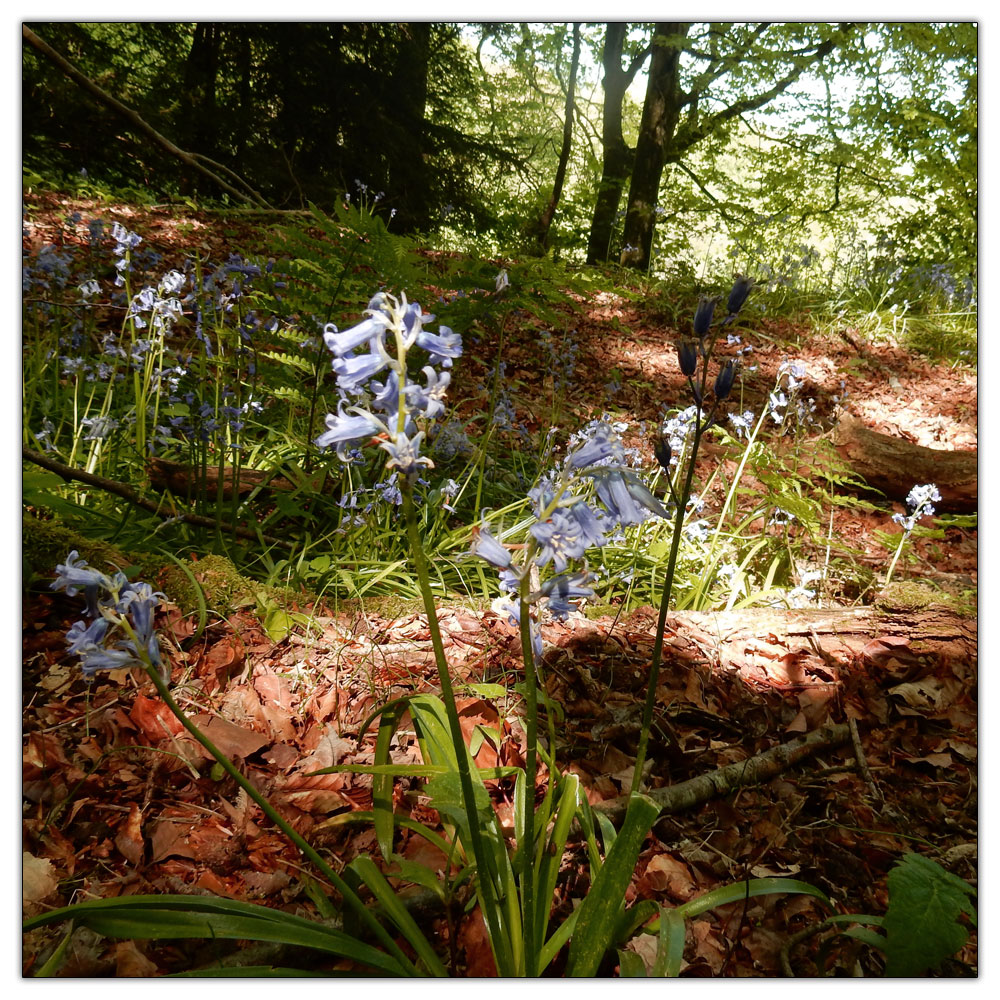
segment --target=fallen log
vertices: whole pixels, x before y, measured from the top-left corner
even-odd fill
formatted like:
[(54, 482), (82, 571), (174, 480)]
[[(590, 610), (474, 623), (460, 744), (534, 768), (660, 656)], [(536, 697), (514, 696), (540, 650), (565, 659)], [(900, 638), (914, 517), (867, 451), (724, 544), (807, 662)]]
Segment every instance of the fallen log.
[(880, 433), (871, 429), (860, 420), (848, 414), (843, 416), (827, 437), (842, 460), (870, 487), (892, 500), (903, 502), (914, 484), (936, 483), (942, 499), (935, 506), (941, 512), (967, 513), (976, 512), (978, 505), (978, 451), (948, 450), (927, 448), (901, 438)]

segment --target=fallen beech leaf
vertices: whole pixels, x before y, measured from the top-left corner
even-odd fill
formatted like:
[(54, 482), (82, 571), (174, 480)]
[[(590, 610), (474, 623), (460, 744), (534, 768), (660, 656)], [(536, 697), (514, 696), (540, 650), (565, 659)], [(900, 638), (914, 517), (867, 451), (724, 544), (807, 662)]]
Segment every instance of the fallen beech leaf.
[(134, 868), (141, 863), (144, 851), (144, 843), (141, 826), (142, 812), (137, 803), (133, 802), (130, 806), (129, 813), (125, 823), (115, 839), (115, 846)]
[(668, 854), (659, 854), (651, 859), (637, 885), (640, 895), (667, 895), (672, 899), (679, 902), (685, 902), (691, 898), (697, 890), (689, 868), (683, 860), (676, 859)]
[(28, 916), (38, 912), (42, 909), (41, 903), (57, 890), (58, 882), (55, 869), (50, 860), (36, 857), (29, 852), (22, 852), (22, 900), (25, 912)]
[(116, 941), (115, 950), (116, 972), (117, 977), (146, 978), (153, 976), (157, 971), (157, 965), (143, 955), (133, 940)]
[(225, 754), (230, 757), (247, 758), (269, 742), (269, 738), (247, 728), (235, 724), (217, 716), (197, 715), (193, 720), (206, 736)]
[(467, 966), (466, 975), (471, 978), (494, 978), (498, 975), (495, 962), (489, 942), (488, 933), (481, 911), (477, 908), (460, 926), (457, 936), (457, 943), (465, 952)]
[(147, 741), (154, 744), (172, 735), (177, 735), (184, 731), (184, 727), (165, 703), (158, 699), (151, 699), (137, 693), (129, 717), (142, 733)]

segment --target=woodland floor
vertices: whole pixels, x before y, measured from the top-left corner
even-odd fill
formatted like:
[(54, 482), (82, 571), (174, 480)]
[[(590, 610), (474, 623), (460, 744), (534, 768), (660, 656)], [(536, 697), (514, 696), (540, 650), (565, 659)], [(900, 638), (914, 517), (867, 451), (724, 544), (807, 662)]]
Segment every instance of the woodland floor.
[[(228, 780), (217, 780), (205, 755), (143, 684), (127, 671), (101, 675), (88, 688), (65, 654), (64, 631), (78, 615), (77, 600), (33, 592), (24, 596), (24, 851), (44, 861), (23, 884), (27, 912), (85, 899), (149, 892), (212, 893), (312, 914), (297, 852)], [(805, 686), (829, 685), (820, 709), (807, 712), (809, 728), (856, 718), (881, 802), (853, 767), (850, 746), (822, 754), (778, 778), (658, 822), (640, 861), (628, 898), (678, 902), (747, 876), (792, 875), (821, 887), (844, 912), (885, 913), (887, 872), (903, 852), (920, 849), (975, 885), (977, 862), (977, 686), (975, 664), (941, 661), (936, 679), (948, 696), (915, 705), (889, 691), (899, 681), (858, 662), (834, 680), (820, 672), (805, 678)], [(371, 763), (375, 736), (355, 737), (376, 705), (405, 693), (435, 689), (435, 673), (423, 616), (337, 618), (316, 607), (321, 634), (273, 643), (250, 611), (216, 622), (191, 646), (192, 624), (169, 607), (164, 618), (180, 699), (304, 835), (339, 863), (377, 850), (370, 826), (344, 823), (345, 815), (370, 807), (370, 778), (347, 774), (306, 776), (331, 763)], [(772, 389), (777, 366), (787, 358), (806, 365), (825, 430), (844, 379), (849, 409), (872, 428), (936, 449), (977, 448), (977, 381), (975, 371), (936, 363), (899, 348), (867, 344), (860, 358), (849, 329), (822, 334), (767, 318), (754, 323), (757, 403)], [(567, 709), (559, 757), (581, 777), (592, 803), (620, 796), (631, 780), (635, 733), (621, 722), (641, 704), (655, 616), (643, 609), (617, 620), (575, 618), (543, 628), (551, 695)], [(781, 678), (780, 655), (775, 653), (766, 683), (757, 671), (703, 660), (664, 662), (650, 785), (672, 784), (784, 743), (803, 730), (804, 678)], [(685, 400), (668, 326), (607, 292), (573, 318), (580, 352), (570, 403), (602, 399), (610, 368), (622, 370), (621, 419), (655, 422), (663, 402)], [(767, 896), (709, 912), (689, 924), (683, 976), (771, 976), (780, 974), (778, 951), (787, 937), (821, 919), (824, 912), (807, 896)], [(26, 199), (31, 244), (50, 241), (71, 211), (120, 222), (178, 261), (191, 249), (221, 261), (232, 251), (265, 252), (266, 225), (187, 212), (101, 205), (48, 195)], [(514, 630), (496, 614), (456, 606), (439, 609), (455, 682), (514, 682), (520, 675)], [(78, 931), (63, 976), (151, 976), (214, 962), (219, 950), (185, 943), (115, 943)], [(952, 528), (944, 539), (917, 541), (918, 563), (897, 569), (897, 578), (922, 578), (969, 592), (977, 583), (977, 532)], [(476, 759), (480, 766), (519, 762), (522, 738), (514, 705), (469, 696), (462, 701), (464, 725), (496, 727), (505, 736), (498, 749), (484, 741)], [(888, 506), (872, 513), (838, 508), (832, 533), (877, 571), (888, 559), (872, 532), (893, 530)], [(435, 920), (461, 974), (488, 975), (493, 968), (479, 919)], [(522, 399), (547, 394), (527, 340), (513, 336), (507, 371), (522, 382)], [(584, 892), (585, 867), (570, 853), (560, 883), (565, 906)], [(25, 941), (24, 968), (29, 975), (59, 938), (43, 928)], [(397, 808), (433, 825), (435, 816), (405, 780), (397, 783)], [(396, 851), (433, 867), (441, 859), (418, 837), (402, 833)], [(943, 974), (976, 975), (975, 935)], [(414, 737), (401, 732), (393, 757), (400, 763), (420, 760)], [(467, 354), (460, 377), (475, 379), (490, 361)], [(500, 782), (495, 799), (502, 820), (511, 815), (510, 789)], [(843, 593), (842, 604), (871, 600), (871, 593)], [(815, 974), (805, 947), (799, 973)]]

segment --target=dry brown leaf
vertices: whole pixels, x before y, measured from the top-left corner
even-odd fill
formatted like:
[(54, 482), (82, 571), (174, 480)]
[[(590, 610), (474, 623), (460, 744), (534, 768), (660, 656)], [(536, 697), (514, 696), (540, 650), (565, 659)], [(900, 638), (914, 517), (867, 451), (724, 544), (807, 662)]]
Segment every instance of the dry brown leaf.
[(137, 803), (130, 803), (129, 813), (124, 824), (115, 839), (115, 845), (121, 853), (132, 866), (136, 867), (141, 863), (145, 846), (142, 834), (142, 812)]
[(197, 715), (192, 719), (201, 730), (225, 755), (230, 757), (245, 758), (255, 753), (269, 741), (267, 737), (217, 716)]
[(683, 860), (675, 858), (671, 855), (665, 853), (653, 856), (637, 883), (637, 891), (644, 897), (665, 895), (677, 902), (683, 903), (690, 899), (698, 890), (689, 868)]
[(25, 914), (30, 915), (40, 912), (43, 908), (41, 904), (55, 892), (58, 886), (58, 880), (55, 868), (50, 860), (36, 857), (29, 852), (22, 852), (22, 901)]
[(120, 977), (137, 978), (146, 978), (154, 976), (158, 970), (156, 964), (148, 959), (139, 949), (135, 941), (129, 940), (115, 942), (116, 975)]
[(151, 699), (138, 693), (135, 697), (129, 718), (139, 729), (146, 741), (154, 745), (171, 735), (175, 736), (184, 731), (184, 727), (165, 703), (158, 699)]

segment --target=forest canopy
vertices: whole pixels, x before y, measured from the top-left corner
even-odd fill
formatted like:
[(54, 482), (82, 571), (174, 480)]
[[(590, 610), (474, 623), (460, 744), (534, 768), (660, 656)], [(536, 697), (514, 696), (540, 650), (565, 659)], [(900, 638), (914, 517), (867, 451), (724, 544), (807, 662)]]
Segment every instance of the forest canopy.
[[(826, 277), (842, 284), (874, 266), (920, 268), (968, 299), (976, 282), (978, 27), (973, 23), (348, 23), (134, 22), (27, 24), (23, 62), (23, 157), (28, 175), (140, 191), (159, 199), (229, 200), (247, 188), (274, 208), (328, 207), (346, 196), (376, 199), (399, 233), (433, 233), (445, 242), (474, 240), (591, 263), (613, 262), (656, 273), (695, 273), (724, 264), (765, 277), (814, 272), (820, 248), (828, 258)], [(71, 79), (31, 38), (40, 41), (161, 136), (211, 169), (215, 179), (236, 175), (244, 183), (228, 189), (145, 137), (126, 118)]]

